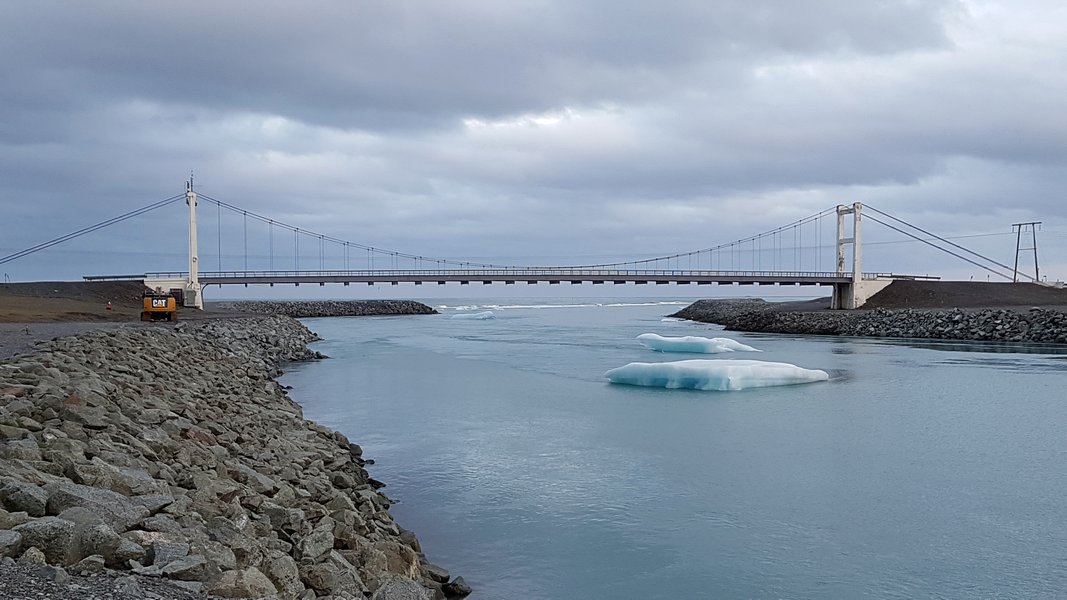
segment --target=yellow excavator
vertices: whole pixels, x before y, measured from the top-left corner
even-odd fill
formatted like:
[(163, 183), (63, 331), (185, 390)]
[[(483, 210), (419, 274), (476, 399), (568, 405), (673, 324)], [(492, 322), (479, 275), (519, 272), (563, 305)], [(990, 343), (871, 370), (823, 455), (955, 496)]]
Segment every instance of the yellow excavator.
[(177, 321), (177, 302), (175, 297), (168, 293), (164, 293), (160, 287), (154, 290), (147, 289), (143, 295), (143, 309), (141, 313), (141, 321), (154, 321), (158, 320)]

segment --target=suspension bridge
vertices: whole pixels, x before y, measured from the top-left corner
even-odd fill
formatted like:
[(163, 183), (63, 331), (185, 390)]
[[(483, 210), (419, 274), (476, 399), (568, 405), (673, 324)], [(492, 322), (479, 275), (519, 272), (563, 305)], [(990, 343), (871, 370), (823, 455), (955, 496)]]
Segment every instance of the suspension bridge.
[[(815, 214), (759, 234), (706, 248), (656, 257), (606, 263), (559, 266), (528, 266), (495, 264), (430, 257), (380, 248), (310, 231), (196, 192), (191, 177), (182, 193), (1, 258), (2, 264), (184, 200), (188, 210), (188, 270), (150, 272), (128, 275), (87, 275), (84, 280), (143, 280), (146, 286), (179, 292), (186, 307), (203, 308), (203, 289), (210, 285), (239, 285), (364, 284), (465, 285), (514, 284), (679, 285), (832, 286), (832, 308), (854, 309), (896, 279), (933, 279), (937, 277), (862, 271), (862, 223), (867, 219), (1008, 280), (1018, 280), (1018, 265), (1012, 268), (868, 205), (857, 203), (833, 206)], [(201, 202), (216, 206), (219, 267), (214, 272), (201, 270), (197, 210)], [(226, 237), (240, 237), (243, 244), (243, 263), (239, 269), (222, 269), (222, 211), (238, 215), (241, 221), (240, 233), (227, 232)], [(266, 229), (267, 253), (259, 268), (250, 268), (249, 224)], [(835, 250), (831, 266), (823, 269), (821, 249), (831, 241)], [(834, 220), (833, 237), (824, 244), (822, 221)], [(313, 261), (317, 250), (318, 268), (306, 268), (310, 241)], [(1024, 277), (1037, 282), (1036, 251), (1034, 276)], [(285, 263), (291, 263), (292, 268), (279, 268)]]

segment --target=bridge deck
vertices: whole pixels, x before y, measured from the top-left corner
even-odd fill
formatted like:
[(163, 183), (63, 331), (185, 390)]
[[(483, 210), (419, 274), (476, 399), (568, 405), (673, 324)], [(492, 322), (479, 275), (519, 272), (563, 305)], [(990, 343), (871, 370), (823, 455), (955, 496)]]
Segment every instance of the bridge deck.
[[(308, 271), (251, 271), (203, 272), (198, 276), (202, 285), (247, 285), (353, 283), (364, 283), (370, 285), (381, 283), (445, 284), (449, 282), (490, 284), (497, 282), (508, 284), (522, 283), (533, 284), (544, 282), (551, 284), (571, 283), (614, 284), (694, 284), (699, 285), (722, 284), (755, 285), (829, 285), (851, 282), (851, 274), (830, 272), (719, 271), (699, 270), (606, 270), (566, 269), (480, 269), (460, 270), (446, 269), (442, 270), (372, 270)], [(139, 275), (87, 276), (85, 280), (147, 279), (164, 280), (182, 279), (188, 277), (188, 272), (164, 272)], [(864, 279), (900, 277), (888, 274), (871, 273), (862, 275)]]

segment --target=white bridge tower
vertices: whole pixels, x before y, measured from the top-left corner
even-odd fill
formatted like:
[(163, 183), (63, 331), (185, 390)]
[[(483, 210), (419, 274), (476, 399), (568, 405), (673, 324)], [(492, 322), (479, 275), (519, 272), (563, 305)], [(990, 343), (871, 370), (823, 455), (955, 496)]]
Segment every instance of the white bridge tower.
[(197, 196), (193, 188), (193, 178), (191, 174), (189, 179), (186, 183), (186, 202), (189, 208), (188, 213), (188, 275), (184, 278), (167, 277), (164, 273), (155, 278), (146, 277), (143, 284), (148, 288), (174, 292), (180, 289), (184, 297), (183, 306), (187, 308), (203, 309), (203, 287), (199, 280), (197, 222), (196, 218)]
[(203, 309), (202, 287), (199, 282), (198, 263), (198, 247), (196, 211), (197, 203), (197, 196), (193, 188), (193, 179), (192, 175), (187, 183), (186, 202), (189, 208), (188, 231), (189, 249), (188, 247), (189, 273), (184, 288), (184, 306)]
[[(862, 203), (857, 202), (850, 205), (838, 205), (836, 209), (837, 215), (836, 260), (836, 273), (841, 275), (850, 274), (846, 269), (846, 246), (852, 245), (851, 281), (847, 283), (835, 284), (830, 307), (834, 309), (855, 309), (861, 307), (867, 299), (891, 283), (892, 279), (884, 278), (864, 279), (862, 271)], [(846, 216), (852, 214), (851, 237), (846, 237)]]

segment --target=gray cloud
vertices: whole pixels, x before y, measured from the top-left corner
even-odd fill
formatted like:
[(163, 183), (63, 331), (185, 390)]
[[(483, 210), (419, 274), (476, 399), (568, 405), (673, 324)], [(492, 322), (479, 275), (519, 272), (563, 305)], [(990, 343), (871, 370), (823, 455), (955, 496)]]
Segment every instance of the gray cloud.
[[(840, 2), (720, 2), (318, 3), (297, 8), (283, 2), (22, 4), (6, 7), (0, 30), (0, 73), (9, 84), (0, 91), (0, 196), (9, 219), (36, 223), (11, 232), (0, 245), (16, 249), (180, 191), (182, 178), (193, 168), (204, 193), (327, 234), (417, 253), (530, 261), (543, 258), (641, 255), (701, 247), (774, 227), (839, 202), (865, 200), (956, 234), (985, 232), (1011, 219), (1041, 218), (1066, 229), (1064, 161), (1067, 142), (1058, 104), (1066, 95), (1064, 39), (1049, 11), (1063, 10), (1040, 0), (1018, 3), (934, 1)], [(129, 230), (117, 263), (136, 269), (138, 241), (158, 237), (154, 225)], [(160, 244), (180, 256), (182, 237)], [(1061, 248), (1048, 259), (1066, 267)], [(59, 268), (44, 258), (31, 268)], [(102, 247), (86, 239), (86, 254)]]
[(488, 1), (437, 3), (315, 3), (296, 10), (287, 2), (184, 3), (169, 10), (139, 3), (113, 2), (86, 7), (26, 4), (10, 8), (2, 49), (13, 60), (4, 69), (7, 77), (24, 83), (7, 98), (12, 106), (41, 106), (41, 93), (48, 93), (50, 108), (59, 110), (116, 97), (276, 114), (316, 124), (368, 128), (409, 128), (471, 114), (496, 117), (557, 107), (655, 98), (689, 74), (708, 71), (728, 74), (745, 65), (778, 56), (838, 53), (881, 54), (948, 45), (941, 18), (953, 5), (948, 2), (854, 4), (819, 0), (804, 2), (672, 2), (500, 3)]

